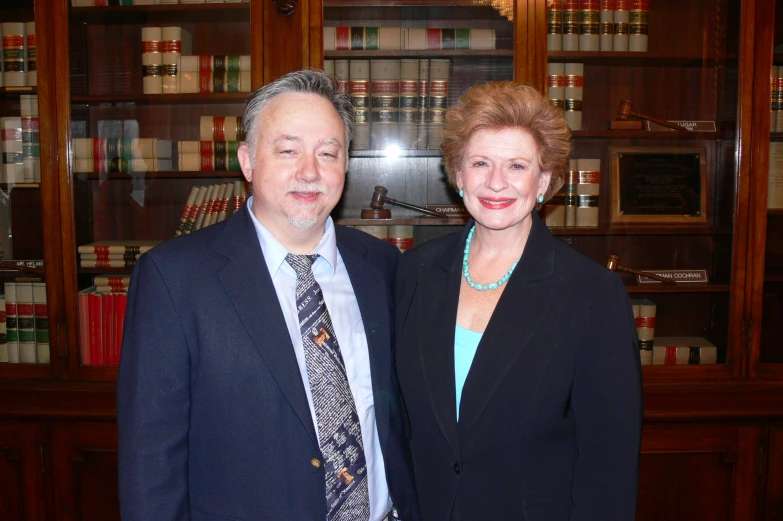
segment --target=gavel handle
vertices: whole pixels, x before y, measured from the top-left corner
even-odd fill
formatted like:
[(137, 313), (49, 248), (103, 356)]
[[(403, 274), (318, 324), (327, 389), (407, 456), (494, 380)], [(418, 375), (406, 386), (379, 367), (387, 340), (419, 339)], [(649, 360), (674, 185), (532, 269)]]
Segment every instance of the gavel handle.
[(621, 271), (629, 273), (636, 275), (642, 276), (668, 284), (677, 284), (673, 280), (660, 276), (656, 274), (633, 269), (618, 265), (616, 267), (617, 271)]
[(444, 218), (449, 216), (442, 214), (435, 211), (407, 203), (395, 200), (388, 197), (384, 197), (383, 201), (394, 205), (408, 209), (417, 211), (422, 212), (428, 215)]
[(632, 116), (650, 121), (659, 125), (679, 131), (686, 131), (686, 129), (676, 124), (671, 123), (668, 121), (658, 118), (641, 114), (634, 111), (631, 111), (628, 113)]

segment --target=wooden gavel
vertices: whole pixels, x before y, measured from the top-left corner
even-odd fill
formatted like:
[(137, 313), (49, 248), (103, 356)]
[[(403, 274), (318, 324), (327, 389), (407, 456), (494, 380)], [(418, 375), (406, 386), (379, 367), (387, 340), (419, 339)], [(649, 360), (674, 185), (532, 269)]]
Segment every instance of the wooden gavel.
[[(404, 208), (421, 212), (435, 217), (444, 218), (449, 216), (429, 209), (393, 199), (387, 196), (388, 190), (385, 186), (376, 186), (372, 196), (370, 205), (373, 211), (384, 211), (388, 212), (388, 210), (384, 209), (384, 204), (387, 203)], [(363, 209), (362, 216), (364, 218), (365, 211)]]
[(662, 119), (638, 113), (632, 110), (632, 102), (629, 100), (622, 100), (619, 107), (616, 115), (616, 119), (622, 121), (627, 121), (632, 116), (640, 119), (645, 120), (679, 131), (686, 131), (686, 129), (678, 125)]
[(620, 271), (646, 277), (655, 280), (668, 284), (676, 284), (674, 280), (669, 279), (650, 272), (646, 272), (625, 267), (619, 264), (619, 256), (612, 254), (608, 254), (605, 267), (614, 272)]

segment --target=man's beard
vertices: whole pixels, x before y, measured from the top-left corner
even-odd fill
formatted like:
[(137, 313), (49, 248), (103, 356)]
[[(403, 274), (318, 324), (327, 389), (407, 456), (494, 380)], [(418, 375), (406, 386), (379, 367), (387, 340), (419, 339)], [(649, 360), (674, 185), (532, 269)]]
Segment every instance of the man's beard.
[[(293, 212), (288, 215), (288, 221), (291, 226), (297, 229), (304, 230), (310, 229), (318, 223), (318, 215), (304, 219), (298, 216), (299, 213), (312, 212), (316, 207), (316, 203), (310, 204), (296, 204)], [(296, 192), (307, 192), (323, 194), (328, 194), (328, 190), (324, 187), (317, 184), (305, 183), (297, 183), (290, 185), (287, 189), (287, 193)]]

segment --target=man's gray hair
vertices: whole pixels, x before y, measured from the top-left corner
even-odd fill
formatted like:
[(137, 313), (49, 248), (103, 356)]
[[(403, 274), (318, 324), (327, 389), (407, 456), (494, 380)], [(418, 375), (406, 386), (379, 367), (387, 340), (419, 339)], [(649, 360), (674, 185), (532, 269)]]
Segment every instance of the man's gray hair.
[(309, 93), (321, 96), (330, 101), (343, 121), (345, 132), (345, 142), (346, 150), (353, 136), (354, 108), (347, 96), (339, 90), (337, 84), (322, 71), (317, 69), (309, 69), (289, 73), (254, 91), (248, 99), (243, 116), (243, 125), (245, 133), (245, 144), (248, 148), (251, 165), (255, 166), (255, 157), (259, 134), (258, 116), (262, 109), (277, 95), (291, 92)]

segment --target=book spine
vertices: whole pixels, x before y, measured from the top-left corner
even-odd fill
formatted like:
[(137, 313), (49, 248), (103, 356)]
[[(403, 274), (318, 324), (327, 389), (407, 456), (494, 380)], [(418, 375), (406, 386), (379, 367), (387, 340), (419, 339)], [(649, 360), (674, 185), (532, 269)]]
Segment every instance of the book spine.
[(179, 74), (180, 60), (182, 53), (182, 27), (161, 27), (161, 57), (163, 69), (162, 74), (162, 94), (176, 94), (180, 92), (179, 83)]
[(783, 66), (778, 66), (777, 75), (777, 101), (778, 111), (776, 117), (776, 132), (783, 132)]
[[(336, 50), (336, 27), (323, 26), (323, 51), (332, 51)], [(328, 74), (325, 59), (324, 67), (324, 71)]]
[(349, 64), (349, 77), (348, 88), (349, 96), (355, 108), (355, 116), (354, 135), (350, 146), (354, 150), (366, 150), (370, 148), (370, 60), (351, 60)]
[(400, 60), (371, 60), (370, 65), (371, 93), (371, 105), (370, 148), (374, 150), (383, 150), (392, 145), (396, 145), (399, 140), (399, 103), (400, 81)]
[(639, 340), (640, 348), (640, 357), (641, 365), (653, 365), (653, 353), (654, 353), (652, 340)]
[(441, 133), (448, 104), (450, 69), (450, 61), (447, 59), (430, 59), (429, 73), (428, 124), (427, 149), (436, 150), (440, 149), (442, 137)]
[(219, 184), (213, 192), (213, 197), (207, 209), (207, 210), (202, 228), (209, 226), (215, 222), (217, 213), (222, 202), (222, 199), (225, 193), (226, 185), (224, 184)]
[(579, 39), (579, 51), (598, 51), (600, 47), (599, 28), (599, 0), (579, 0), (579, 7), (580, 30)]
[(162, 57), (162, 31), (160, 27), (142, 27), (141, 31), (142, 69), (142, 85), (144, 94), (161, 94), (163, 90), (162, 81), (163, 64)]
[(127, 288), (129, 285), (131, 280), (130, 276), (115, 276), (101, 275), (99, 276), (95, 276), (93, 280), (93, 285), (106, 285), (116, 287)]
[(5, 293), (7, 338), (8, 358), (8, 363), (20, 363), (20, 358), (19, 347), (18, 326), (17, 303), (17, 282), (4, 282)]
[(39, 145), (33, 142), (34, 137), (33, 132), (32, 101), (32, 96), (28, 95), (20, 95), (21, 121), (22, 150), (23, 172), (25, 182), (31, 183), (35, 182), (35, 176), (34, 161), (36, 154), (34, 148)]
[(577, 159), (578, 177), (578, 183), (576, 186), (576, 197), (577, 201), (576, 210), (576, 227), (597, 227), (599, 215), (600, 173), (600, 159)]
[(400, 50), (404, 49), (404, 37), (405, 29), (400, 27), (381, 27), (377, 29), (379, 34), (378, 39), (378, 50)]
[(427, 142), (429, 115), (429, 95), (430, 61), (426, 58), (419, 59), (418, 88), (418, 104), (419, 110), (418, 115), (416, 149), (423, 150), (427, 149)]
[(569, 167), (564, 185), (565, 191), (564, 227), (576, 227), (577, 192), (576, 188), (578, 183), (578, 164), (576, 159), (569, 159)]
[(88, 325), (89, 323), (89, 311), (88, 298), (86, 292), (79, 292), (79, 317), (80, 321), (79, 326), (79, 340), (81, 365), (86, 366), (91, 365), (90, 348), (90, 333)]
[(35, 282), (33, 286), (34, 318), (35, 341), (37, 354), (37, 362), (43, 364), (50, 364), (50, 341), (49, 332), (48, 309), (46, 290), (46, 284), (42, 282)]
[(113, 361), (112, 330), (111, 325), (112, 304), (111, 295), (105, 294), (99, 294), (95, 293), (100, 303), (100, 348), (103, 361), (103, 365), (112, 365)]
[(4, 85), (7, 87), (27, 85), (27, 78), (25, 56), (25, 23), (21, 22), (2, 22)]
[(656, 320), (657, 306), (649, 301), (639, 304), (639, 316), (636, 323), (638, 339), (646, 341), (653, 341), (655, 334)]
[(36, 363), (37, 360), (35, 342), (35, 333), (33, 291), (32, 283), (28, 282), (17, 282), (17, 321), (19, 348), (19, 363)]
[(115, 363), (118, 365), (121, 359), (121, 354), (122, 342), (124, 334), (124, 323), (127, 307), (127, 294), (118, 294), (116, 303), (117, 307), (116, 309), (117, 323), (117, 347)]
[(582, 130), (582, 105), (584, 78), (584, 65), (581, 63), (565, 63), (564, 114), (570, 130)]
[(5, 294), (0, 295), (0, 363), (9, 363), (8, 353), (7, 330), (6, 323), (6, 319)]
[(359, 225), (354, 227), (356, 229), (364, 232), (375, 237), (384, 241), (388, 241), (389, 237), (389, 227), (384, 225)]
[(770, 132), (776, 132), (776, 125), (777, 115), (780, 108), (778, 104), (778, 66), (773, 65), (771, 66), (770, 81)]
[(199, 209), (193, 231), (201, 229), (208, 208), (211, 203), (214, 196), (213, 193), (215, 190), (216, 185), (211, 185), (207, 187), (205, 198)]
[(768, 180), (768, 194), (767, 209), (783, 209), (783, 142), (774, 141), (769, 143)]
[(548, 227), (563, 227), (565, 224), (565, 184), (543, 207), (544, 218), (545, 222)]
[(616, 0), (615, 3), (613, 40), (613, 51), (629, 51), (629, 23), (630, 19), (629, 4), (629, 0)]
[(0, 182), (13, 183), (25, 182), (24, 173), (23, 150), (22, 127), (22, 121), (21, 117), (3, 117), (0, 121), (2, 124), (2, 132), (3, 174)]
[(335, 27), (335, 50), (342, 51), (351, 50), (351, 28), (345, 26)]
[(94, 287), (93, 290), (87, 294), (88, 304), (88, 323), (90, 350), (90, 358), (92, 365), (103, 365), (103, 355), (101, 343), (102, 336), (101, 325), (101, 305), (100, 296), (94, 292)]
[(649, 0), (631, 0), (629, 31), (629, 43), (628, 50), (634, 52), (646, 52), (648, 47), (648, 31), (649, 9)]
[(614, 16), (615, 0), (601, 0), (599, 18), (599, 25), (600, 51), (613, 51), (614, 20)]
[(548, 63), (548, 97), (551, 102), (562, 109), (564, 107), (565, 91), (565, 64), (561, 63)]
[(551, 51), (558, 51), (562, 50), (563, 27), (563, 11), (562, 0), (553, 0), (547, 3), (547, 49)]
[(205, 200), (207, 191), (207, 186), (201, 186), (197, 195), (196, 200), (192, 208), (188, 217), (188, 221), (182, 234), (189, 234), (194, 230), (199, 211)]
[(239, 210), (243, 201), (242, 200), (242, 181), (235, 181), (234, 184), (233, 208), (234, 212)]
[(229, 205), (231, 202), (235, 187), (235, 183), (227, 183), (226, 189), (217, 217), (217, 222), (222, 222), (227, 218)]
[(25, 51), (26, 55), (27, 79), (27, 85), (32, 86), (37, 86), (37, 43), (35, 26), (35, 22), (26, 22), (26, 47)]
[(183, 235), (182, 234), (188, 221), (188, 217), (196, 200), (199, 191), (198, 187), (194, 186), (191, 191), (179, 220), (178, 224), (175, 230), (175, 236)]
[(419, 59), (402, 59), (400, 62), (400, 71), (401, 76), (399, 105), (400, 109), (400, 147), (405, 150), (415, 149), (418, 133), (419, 105), (418, 87)]
[(402, 252), (404, 252), (413, 247), (414, 240), (413, 239), (413, 226), (407, 225), (392, 225), (388, 227), (388, 242), (394, 245)]
[(563, 4), (562, 17), (563, 21), (562, 36), (562, 50), (567, 51), (579, 51), (579, 0), (563, 0)]
[(200, 122), (200, 129), (201, 141), (244, 141), (244, 130), (241, 116), (202, 116)]
[(100, 285), (95, 285), (97, 293), (127, 293), (129, 287), (125, 286)]
[(349, 81), (350, 75), (349, 70), (349, 60), (335, 60), (334, 62), (335, 70), (334, 77), (339, 91), (344, 94), (349, 94)]

